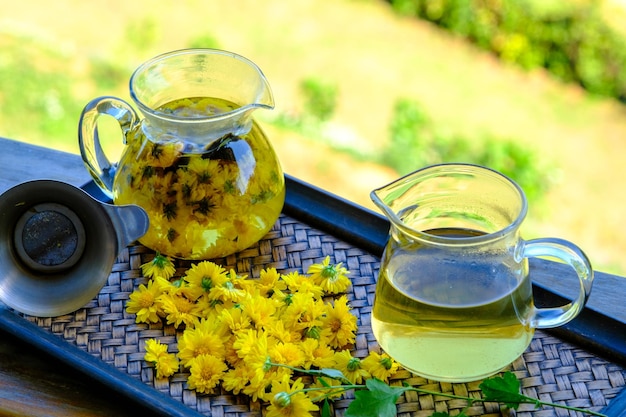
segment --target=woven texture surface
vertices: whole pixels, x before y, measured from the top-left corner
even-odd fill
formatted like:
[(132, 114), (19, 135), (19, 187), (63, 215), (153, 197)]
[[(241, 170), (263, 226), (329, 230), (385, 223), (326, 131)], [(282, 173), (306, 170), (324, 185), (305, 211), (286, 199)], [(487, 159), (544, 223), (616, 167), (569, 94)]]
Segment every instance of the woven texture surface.
[[(153, 369), (143, 360), (145, 340), (157, 337), (160, 341), (176, 346), (177, 331), (173, 327), (161, 324), (135, 324), (135, 316), (125, 312), (125, 304), (131, 292), (147, 280), (141, 276), (140, 265), (152, 259), (154, 253), (139, 244), (125, 249), (118, 258), (106, 284), (97, 297), (86, 306), (72, 314), (53, 318), (25, 317), (30, 321), (162, 392), (207, 416), (228, 416), (232, 417), (261, 416), (265, 414), (263, 405), (226, 392), (214, 395), (201, 395), (186, 388), (187, 373), (181, 372), (168, 379), (155, 380)], [(329, 254), (332, 263), (342, 262), (349, 271), (353, 284), (348, 295), (354, 313), (358, 319), (359, 329), (354, 349), (355, 356), (365, 357), (371, 349), (379, 349), (371, 332), (370, 316), (379, 264), (378, 258), (294, 219), (283, 215), (262, 241), (243, 252), (215, 261), (228, 269), (233, 268), (239, 273), (257, 277), (262, 269), (273, 267), (282, 272), (294, 271), (305, 272), (311, 264), (320, 262)], [(510, 366), (521, 381), (524, 394), (543, 400), (599, 411), (626, 386), (626, 370), (543, 332), (537, 332), (527, 351)], [(465, 401), (447, 399), (440, 396), (420, 395), (410, 391), (402, 396), (397, 405), (399, 416), (430, 416), (434, 411), (447, 412), (454, 416), (467, 405)], [(536, 410), (532, 405), (523, 405), (515, 412), (509, 412), (495, 404), (477, 404), (465, 411), (468, 416), (503, 416), (538, 417), (575, 415), (570, 412), (549, 408)], [(435, 391), (473, 396), (479, 395), (478, 382), (463, 384), (436, 383), (401, 370), (392, 381), (396, 385), (404, 381), (415, 386)], [(350, 398), (334, 402), (334, 415), (341, 416), (350, 402)], [(176, 261), (181, 273), (192, 264), (187, 261)]]

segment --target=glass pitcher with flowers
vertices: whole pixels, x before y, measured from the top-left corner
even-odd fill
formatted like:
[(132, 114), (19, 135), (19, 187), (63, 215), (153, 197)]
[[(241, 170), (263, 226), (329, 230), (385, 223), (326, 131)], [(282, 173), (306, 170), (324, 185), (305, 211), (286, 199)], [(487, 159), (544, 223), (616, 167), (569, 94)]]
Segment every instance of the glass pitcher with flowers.
[[(257, 65), (242, 56), (229, 52), (210, 49), (187, 49), (164, 54), (147, 61), (134, 71), (130, 79), (130, 95), (139, 113), (129, 104), (117, 97), (99, 97), (87, 104), (80, 118), (79, 145), (85, 165), (100, 188), (117, 204), (137, 204), (148, 212), (151, 227), (139, 242), (162, 254), (185, 259), (209, 259), (223, 257), (242, 250), (259, 241), (272, 227), (282, 211), (285, 195), (284, 175), (274, 149), (251, 114), (258, 109), (273, 109), (274, 101), (268, 81)], [(113, 164), (106, 156), (98, 135), (98, 118), (103, 115), (113, 116), (122, 129), (124, 147), (119, 162)]]

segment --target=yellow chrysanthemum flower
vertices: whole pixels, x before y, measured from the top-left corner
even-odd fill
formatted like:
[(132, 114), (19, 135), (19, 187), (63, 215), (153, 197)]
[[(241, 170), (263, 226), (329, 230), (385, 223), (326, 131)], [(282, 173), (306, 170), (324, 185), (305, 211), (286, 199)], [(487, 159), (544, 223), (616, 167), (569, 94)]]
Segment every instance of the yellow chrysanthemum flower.
[(257, 329), (260, 329), (269, 324), (275, 319), (273, 316), (278, 307), (276, 300), (269, 299), (261, 296), (255, 295), (254, 296), (248, 295), (242, 302), (243, 311), (249, 316), (252, 322)]
[(242, 391), (242, 393), (250, 397), (252, 401), (256, 401), (259, 399), (265, 401), (268, 395), (267, 388), (270, 384), (271, 379), (263, 373), (259, 373), (257, 369), (253, 378), (251, 378), (249, 382)]
[(218, 304), (213, 300), (209, 299), (207, 294), (204, 294), (196, 300), (196, 304), (200, 313), (200, 320), (218, 320), (221, 312), (224, 308), (228, 309), (233, 308), (233, 305), (224, 305)]
[(356, 335), (357, 325), (357, 319), (354, 315), (350, 313), (350, 307), (346, 296), (342, 296), (335, 300), (333, 305), (327, 305), (326, 315), (323, 321), (322, 333), (332, 347), (337, 348), (343, 348), (350, 344), (354, 343)]
[(322, 318), (325, 313), (326, 308), (321, 300), (315, 298), (310, 294), (300, 292), (290, 295), (289, 303), (281, 315), (281, 320), (285, 322), (286, 326), (291, 329), (300, 332), (305, 332), (314, 327), (321, 327), (323, 324)]
[[(327, 308), (325, 304), (322, 300), (314, 298), (307, 294), (308, 300), (304, 305), (306, 308), (300, 315), (297, 328), (301, 328), (307, 332), (313, 328), (323, 326), (323, 318), (327, 311)], [(294, 295), (294, 300), (297, 300), (300, 293)], [(294, 301), (294, 306), (298, 301)]]
[(304, 338), (300, 343), (300, 347), (302, 351), (304, 358), (304, 362), (302, 366), (305, 369), (310, 369), (313, 365), (313, 361), (315, 357), (314, 354), (315, 349), (318, 347), (319, 343), (318, 339), (308, 338)]
[(179, 370), (179, 362), (174, 353), (168, 353), (167, 355), (163, 355), (159, 357), (154, 365), (157, 374), (156, 377), (159, 378), (166, 378), (171, 376)]
[(171, 296), (176, 296), (183, 297), (191, 302), (195, 303), (198, 299), (204, 295), (202, 289), (190, 285), (182, 279), (178, 279), (173, 281), (167, 291)]
[(244, 362), (242, 364), (233, 368), (228, 370), (224, 375), (222, 385), (224, 389), (230, 391), (234, 394), (237, 395), (245, 389), (245, 388), (254, 377), (255, 375), (255, 371), (246, 366)]
[(269, 351), (271, 361), (274, 363), (286, 365), (293, 367), (302, 367), (305, 360), (304, 354), (297, 344), (286, 342), (288, 343), (279, 342), (272, 347)]
[(143, 359), (145, 360), (153, 365), (156, 371), (156, 378), (164, 378), (173, 375), (179, 368), (179, 362), (174, 353), (168, 353), (168, 346), (155, 339), (148, 339), (145, 344), (146, 352)]
[(219, 334), (211, 333), (196, 328), (194, 329), (187, 329), (178, 340), (178, 356), (184, 366), (188, 367), (191, 362), (196, 358), (203, 355), (211, 355), (223, 361), (225, 354), (225, 349), (221, 338)]
[(268, 268), (260, 271), (260, 276), (256, 285), (259, 290), (262, 294), (270, 294), (276, 290), (284, 291), (287, 287), (286, 283), (282, 280), (281, 275), (275, 268)]
[(317, 343), (311, 345), (310, 347), (304, 344), (303, 349), (306, 355), (309, 355), (311, 365), (320, 368), (331, 368), (335, 365), (334, 358), (334, 354), (335, 352), (326, 342), (314, 339), (306, 339), (309, 340), (313, 340)]
[(237, 288), (241, 288), (247, 292), (252, 288), (256, 287), (256, 280), (249, 280), (248, 275), (244, 274), (238, 274), (234, 269), (230, 269), (230, 270), (227, 274), (231, 282), (233, 282)]
[(184, 144), (181, 142), (171, 142), (169, 143), (152, 143), (152, 145), (149, 149), (149, 161), (153, 166), (165, 168), (170, 166), (180, 157)]
[(176, 269), (171, 258), (157, 253), (154, 258), (150, 261), (141, 265), (142, 274), (147, 278), (151, 278), (155, 276), (161, 276), (167, 279), (171, 278), (175, 273)]
[(334, 353), (334, 361), (335, 363), (334, 368), (342, 372), (345, 377), (353, 384), (359, 384), (363, 382), (363, 379), (366, 379), (370, 377), (369, 372), (362, 367), (362, 362), (359, 358), (353, 357), (349, 349)]
[(145, 343), (146, 354), (144, 355), (144, 359), (149, 362), (155, 362), (160, 355), (167, 354), (168, 346), (155, 339), (148, 339)]
[(318, 299), (322, 297), (324, 293), (323, 289), (313, 281), (310, 277), (301, 274), (296, 271), (287, 274), (283, 276), (283, 280), (286, 284), (289, 291), (293, 293), (298, 292), (309, 294)]
[(206, 184), (211, 183), (221, 177), (219, 165), (219, 161), (210, 159), (202, 158), (190, 158), (188, 166), (188, 170), (196, 175), (198, 183)]
[(245, 329), (249, 329), (251, 326), (251, 320), (243, 310), (239, 308), (231, 308), (229, 309), (224, 309), (220, 314), (219, 319), (224, 325), (228, 327), (233, 334)]
[(310, 278), (328, 294), (335, 294), (345, 292), (352, 283), (348, 277), (349, 272), (346, 268), (342, 267), (342, 263), (335, 264), (330, 264), (330, 256), (327, 256), (321, 264), (313, 264), (308, 268), (307, 273), (311, 274)]
[(210, 313), (208, 318), (201, 319), (195, 324), (193, 330), (197, 331), (201, 331), (206, 333), (213, 334), (217, 336), (223, 340), (228, 339), (232, 334), (232, 333), (227, 323), (224, 322), (221, 318), (222, 310), (218, 307), (212, 309)]
[(160, 305), (157, 301), (158, 297), (162, 294), (162, 288), (157, 284), (150, 280), (147, 285), (142, 284), (134, 291), (129, 295), (129, 299), (126, 304), (127, 313), (136, 314), (135, 323), (155, 323), (160, 320), (159, 313), (160, 309)]
[(369, 372), (374, 377), (386, 382), (389, 377), (393, 376), (397, 371), (400, 365), (386, 353), (380, 354), (377, 352), (372, 351), (362, 362), (363, 368)]
[(313, 403), (309, 397), (302, 391), (305, 388), (300, 377), (291, 384), (288, 377), (285, 377), (281, 380), (272, 382), (272, 389), (270, 395), (270, 404), (267, 410), (267, 417), (303, 417), (312, 416), (311, 412), (319, 410), (319, 407)]
[(193, 265), (188, 269), (183, 279), (192, 287), (200, 288), (207, 293), (216, 285), (220, 285), (227, 280), (225, 269), (212, 262), (204, 261)]
[(219, 285), (214, 286), (210, 291), (208, 298), (214, 301), (218, 301), (223, 303), (230, 302), (239, 302), (243, 299), (246, 294), (244, 290), (237, 288), (233, 282), (229, 279), (223, 283)]
[(188, 382), (190, 389), (195, 389), (198, 393), (212, 394), (217, 386), (220, 382), (227, 369), (226, 364), (220, 359), (208, 354), (204, 354), (194, 358), (191, 364)]
[(278, 319), (264, 327), (268, 334), (279, 342), (283, 343), (296, 342), (301, 339), (299, 333), (293, 332), (289, 330), (286, 326), (284, 321)]
[(158, 301), (162, 304), (162, 309), (168, 324), (172, 324), (177, 328), (183, 324), (191, 326), (198, 320), (201, 314), (197, 304), (182, 295), (172, 294), (166, 294), (159, 296)]
[(233, 345), (237, 352), (239, 357), (250, 363), (254, 362), (260, 364), (261, 368), (268, 357), (269, 347), (270, 343), (266, 332), (262, 330), (248, 330), (237, 335)]
[(237, 350), (233, 347), (236, 340), (236, 335), (229, 335), (231, 336), (224, 340), (225, 354), (225, 360), (229, 365), (231, 367), (235, 368), (243, 364), (245, 364), (245, 360), (240, 357)]

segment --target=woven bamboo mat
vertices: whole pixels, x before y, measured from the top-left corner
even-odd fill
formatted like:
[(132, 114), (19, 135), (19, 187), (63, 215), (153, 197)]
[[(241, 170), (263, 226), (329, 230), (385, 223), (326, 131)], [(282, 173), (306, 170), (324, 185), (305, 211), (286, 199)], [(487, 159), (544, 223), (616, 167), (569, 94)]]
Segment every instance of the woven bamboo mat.
[[(207, 416), (251, 417), (265, 415), (263, 405), (226, 392), (216, 395), (203, 395), (187, 389), (185, 382), (188, 375), (181, 371), (169, 379), (155, 380), (153, 369), (143, 360), (145, 339), (156, 338), (175, 347), (177, 332), (173, 327), (161, 324), (136, 324), (134, 315), (126, 313), (125, 304), (131, 292), (139, 285), (148, 281), (141, 276), (140, 265), (153, 258), (153, 253), (139, 244), (125, 249), (117, 260), (105, 286), (88, 305), (72, 314), (53, 318), (25, 317), (30, 321), (162, 392)], [(354, 314), (358, 317), (359, 330), (354, 348), (354, 355), (365, 357), (370, 349), (379, 349), (370, 329), (370, 315), (379, 263), (378, 258), (362, 250), (289, 217), (283, 215), (264, 239), (256, 245), (240, 253), (215, 261), (228, 269), (233, 268), (239, 273), (258, 278), (261, 269), (273, 267), (282, 272), (294, 271), (305, 272), (311, 264), (320, 262), (329, 254), (332, 262), (342, 262), (349, 271), (353, 284), (348, 295)], [(547, 401), (599, 411), (626, 386), (626, 370), (544, 332), (537, 332), (529, 348), (511, 367), (521, 381), (524, 394)], [(402, 396), (397, 405), (399, 416), (429, 416), (435, 411), (448, 412), (453, 416), (466, 406), (465, 402), (432, 395), (420, 395), (410, 392)], [(413, 375), (406, 371), (400, 371), (393, 382), (398, 384), (403, 381), (426, 389), (462, 395), (477, 396), (479, 383), (455, 384), (433, 382)], [(569, 416), (574, 414), (549, 408), (536, 411), (532, 405), (524, 405), (514, 414), (490, 403), (476, 405), (465, 412), (469, 416), (504, 416), (515, 415), (521, 417)], [(341, 416), (351, 400), (347, 398), (334, 403), (335, 415)], [(191, 265), (186, 261), (177, 261), (181, 272)]]

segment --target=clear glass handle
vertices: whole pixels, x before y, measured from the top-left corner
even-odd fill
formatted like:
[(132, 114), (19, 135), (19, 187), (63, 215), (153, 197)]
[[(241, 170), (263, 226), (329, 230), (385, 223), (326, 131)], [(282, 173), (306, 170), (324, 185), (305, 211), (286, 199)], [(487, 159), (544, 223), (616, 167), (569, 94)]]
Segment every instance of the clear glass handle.
[(531, 326), (537, 328), (551, 328), (560, 326), (574, 319), (583, 309), (590, 295), (594, 277), (591, 265), (587, 257), (581, 249), (572, 243), (565, 240), (554, 238), (542, 238), (540, 239), (535, 239), (525, 242), (522, 255), (525, 257), (551, 257), (559, 259), (574, 269), (579, 279), (580, 286), (578, 297), (570, 303), (560, 307), (546, 308), (541, 308), (535, 309), (534, 317)]
[(96, 183), (108, 197), (112, 198), (112, 189), (117, 163), (111, 163), (104, 152), (99, 139), (97, 123), (100, 116), (105, 115), (111, 116), (117, 120), (120, 125), (123, 136), (123, 143), (126, 143), (126, 134), (135, 126), (139, 119), (136, 112), (129, 104), (122, 100), (114, 97), (99, 97), (88, 103), (83, 110), (79, 122), (79, 146), (84, 163)]

